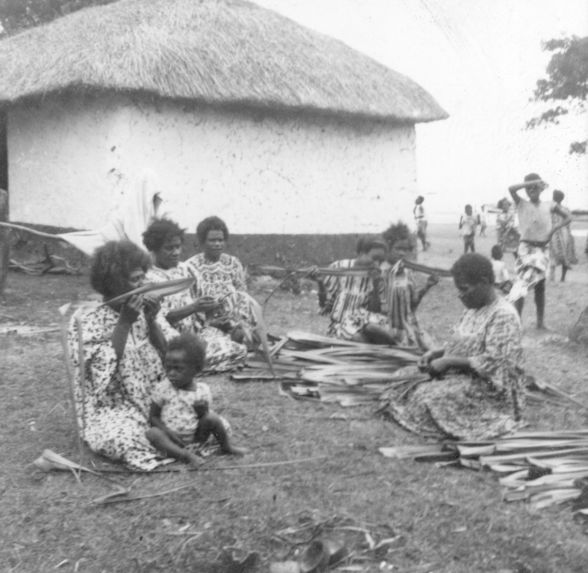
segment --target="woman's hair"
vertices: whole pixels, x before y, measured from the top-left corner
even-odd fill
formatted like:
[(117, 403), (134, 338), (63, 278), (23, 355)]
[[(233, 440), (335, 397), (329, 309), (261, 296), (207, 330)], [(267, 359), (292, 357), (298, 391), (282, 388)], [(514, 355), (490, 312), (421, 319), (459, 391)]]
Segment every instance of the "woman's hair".
[(223, 220), (215, 215), (204, 219), (197, 225), (196, 233), (198, 241), (201, 245), (205, 243), (209, 232), (212, 231), (222, 231), (225, 242), (229, 237), (229, 232), (227, 226)]
[(200, 338), (191, 333), (186, 332), (179, 335), (170, 340), (167, 347), (167, 352), (180, 350), (185, 352), (186, 360), (188, 363), (194, 366), (197, 372), (199, 372), (204, 368), (206, 357), (206, 345)]
[(461, 279), (465, 282), (474, 285), (486, 282), (489, 284), (494, 284), (495, 280), (491, 261), (486, 257), (477, 253), (468, 253), (461, 256), (453, 265), (451, 271), (454, 279)]
[(146, 272), (151, 265), (151, 260), (149, 255), (134, 243), (128, 240), (111, 241), (96, 249), (93, 256), (90, 274), (90, 284), (96, 291), (106, 297), (112, 297), (124, 292), (130, 273), (134, 270), (140, 268)]
[(179, 237), (183, 243), (184, 237), (185, 229), (180, 228), (176, 222), (168, 219), (163, 218), (155, 220), (151, 223), (143, 234), (143, 243), (150, 252), (159, 251), (167, 239)]
[(386, 244), (382, 240), (366, 237), (360, 237), (357, 242), (356, 249), (357, 254), (362, 254), (369, 253), (373, 249), (381, 248), (385, 250), (387, 249)]
[(390, 225), (386, 231), (384, 231), (382, 235), (389, 247), (391, 248), (399, 241), (408, 240), (411, 245), (411, 249), (413, 246), (412, 235), (409, 228), (406, 224), (401, 221), (399, 221), (395, 224)]
[(503, 251), (500, 245), (494, 245), (491, 249), (491, 257), (496, 260), (498, 260), (502, 259), (503, 255)]
[(565, 194), (560, 190), (554, 190), (552, 196), (554, 201), (558, 202), (558, 203), (562, 202), (565, 197)]

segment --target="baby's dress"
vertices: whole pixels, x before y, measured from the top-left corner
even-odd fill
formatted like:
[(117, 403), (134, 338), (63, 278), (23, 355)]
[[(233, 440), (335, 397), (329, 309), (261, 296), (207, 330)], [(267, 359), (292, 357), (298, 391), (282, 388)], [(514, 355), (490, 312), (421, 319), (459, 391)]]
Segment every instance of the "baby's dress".
[[(207, 402), (210, 409), (212, 409), (212, 395), (208, 384), (201, 382), (195, 382), (195, 390), (176, 389), (169, 380), (165, 379), (156, 387), (151, 400), (161, 408), (161, 420), (168, 428), (179, 435), (186, 446), (193, 444), (199, 421), (194, 408), (196, 403), (202, 401)], [(230, 427), (227, 421), (221, 416), (221, 420), (227, 432), (230, 433)]]

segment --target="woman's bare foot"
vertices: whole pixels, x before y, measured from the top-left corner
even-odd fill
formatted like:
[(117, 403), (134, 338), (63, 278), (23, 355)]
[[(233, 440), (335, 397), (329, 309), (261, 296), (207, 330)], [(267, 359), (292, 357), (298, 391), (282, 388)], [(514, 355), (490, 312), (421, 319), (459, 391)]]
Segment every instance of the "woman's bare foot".
[(203, 458), (200, 456), (196, 454), (192, 453), (187, 453), (186, 456), (186, 463), (192, 467), (197, 467), (201, 466), (204, 462)]
[(223, 450), (222, 453), (226, 455), (228, 455), (243, 456), (250, 452), (250, 450), (246, 448), (235, 446), (229, 446)]

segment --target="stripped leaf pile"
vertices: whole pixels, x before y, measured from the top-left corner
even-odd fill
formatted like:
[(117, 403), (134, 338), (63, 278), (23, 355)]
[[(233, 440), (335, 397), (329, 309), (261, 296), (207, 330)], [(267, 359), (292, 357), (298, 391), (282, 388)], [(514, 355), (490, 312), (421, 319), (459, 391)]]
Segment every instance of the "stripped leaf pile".
[(243, 370), (232, 375), (233, 380), (239, 382), (254, 380), (280, 380), (282, 391), (297, 399), (319, 399), (325, 402), (334, 402), (344, 406), (353, 406), (377, 402), (384, 390), (396, 385), (408, 388), (429, 378), (427, 374), (409, 375), (395, 375), (396, 371), (404, 366), (416, 364), (419, 354), (418, 350), (352, 342), (304, 332), (290, 332), (286, 337), (279, 339), (269, 351), (275, 378), (266, 362), (254, 358), (248, 360), (247, 366)]
[(435, 462), (440, 466), (461, 466), (477, 470), (488, 470), (498, 474), (505, 501), (527, 501), (532, 509), (540, 509), (574, 500), (573, 509), (577, 515), (588, 517), (588, 429), (564, 431), (517, 432), (511, 436), (490, 441), (472, 442), (446, 442), (441, 444), (418, 446), (380, 447), (380, 451), (385, 457)]
[[(387, 400), (386, 396), (392, 390), (401, 390), (400, 396), (411, 391), (417, 385), (430, 379), (427, 373), (408, 373), (403, 367), (416, 364), (421, 353), (419, 349), (359, 343), (295, 330), (280, 338), (273, 337), (274, 343), (270, 348), (266, 326), (258, 334), (263, 343), (261, 348), (263, 360), (257, 356), (249, 358), (245, 368), (230, 375), (235, 382), (259, 381), (280, 381), (281, 392), (297, 399), (309, 399), (335, 403), (345, 407), (372, 404)], [(529, 401), (547, 403), (560, 406), (573, 406), (588, 410), (584, 404), (552, 385), (528, 377), (525, 390)]]

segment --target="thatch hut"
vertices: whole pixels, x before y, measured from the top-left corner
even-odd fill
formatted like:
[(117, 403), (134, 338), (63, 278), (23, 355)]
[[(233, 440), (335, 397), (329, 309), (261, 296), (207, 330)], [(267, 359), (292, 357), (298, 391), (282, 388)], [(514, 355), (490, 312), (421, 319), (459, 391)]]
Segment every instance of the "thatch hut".
[(408, 211), (416, 192), (415, 123), (443, 119), (448, 116), (428, 93), (409, 78), (391, 70), (334, 39), (318, 34), (276, 13), (244, 0), (124, 0), (104, 6), (88, 8), (0, 41), (0, 104), (5, 116), (11, 220), (64, 227), (91, 228), (99, 226), (120, 195), (149, 167), (156, 174), (153, 184), (164, 191), (186, 226), (213, 212), (225, 217), (235, 232), (280, 233), (349, 232), (379, 228)]

